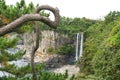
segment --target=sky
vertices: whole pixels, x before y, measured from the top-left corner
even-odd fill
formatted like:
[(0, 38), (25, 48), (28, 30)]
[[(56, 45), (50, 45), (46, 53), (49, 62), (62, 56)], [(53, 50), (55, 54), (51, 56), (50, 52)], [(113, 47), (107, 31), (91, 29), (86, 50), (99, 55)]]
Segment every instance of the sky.
[[(62, 16), (74, 18), (75, 17), (80, 17), (80, 18), (84, 17), (92, 19), (103, 19), (105, 15), (106, 16), (110, 11), (120, 11), (120, 0), (25, 0), (25, 1), (27, 4), (31, 2), (32, 1), (36, 6), (36, 4), (43, 5), (49, 5), (53, 7), (57, 7), (60, 11), (60, 15)], [(11, 5), (9, 4), (15, 5), (17, 1), (18, 2), (21, 0), (6, 0), (6, 4)]]

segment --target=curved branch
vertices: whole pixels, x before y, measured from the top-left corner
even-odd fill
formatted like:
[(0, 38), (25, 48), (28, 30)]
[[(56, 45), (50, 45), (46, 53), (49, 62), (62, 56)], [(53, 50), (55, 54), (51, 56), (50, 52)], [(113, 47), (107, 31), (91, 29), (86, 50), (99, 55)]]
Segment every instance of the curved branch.
[(44, 6), (39, 6), (35, 11), (34, 13), (38, 13), (42, 10), (47, 10), (51, 11), (54, 15), (55, 19), (54, 21), (55, 23), (59, 23), (59, 21), (60, 17), (58, 8), (54, 8), (48, 5), (42, 5)]
[[(59, 12), (60, 11), (56, 8), (51, 7), (47, 5), (44, 5), (39, 7), (35, 10), (34, 14), (29, 14), (23, 15), (23, 16), (19, 18), (7, 25), (1, 28), (0, 29), (0, 36), (1, 36), (13, 31), (14, 29), (18, 28), (24, 23), (28, 21), (40, 21), (44, 23), (53, 28), (56, 28), (58, 26), (60, 17)], [(37, 30), (36, 35), (36, 44), (37, 45), (33, 46), (33, 49), (31, 53), (31, 63), (33, 74), (33, 80), (37, 80), (37, 77), (35, 68), (34, 63), (34, 59), (35, 51), (38, 49), (39, 45), (39, 29), (38, 22), (35, 23), (36, 27), (35, 25), (36, 29), (36, 32)], [(38, 13), (42, 10), (48, 10), (52, 12), (54, 14), (55, 20), (53, 21), (48, 18), (44, 16), (42, 16)]]
[[(53, 28), (57, 28), (55, 27), (58, 26), (60, 17), (59, 12), (60, 11), (56, 8), (51, 7), (46, 5), (38, 7), (35, 11), (35, 13), (36, 13), (38, 14), (29, 14), (23, 15), (23, 16), (19, 18), (7, 25), (1, 28), (0, 29), (0, 36), (1, 36), (13, 31), (14, 29), (20, 27), (20, 25), (21, 25), (26, 22), (29, 21), (40, 21), (44, 23)], [(38, 13), (40, 11), (44, 9), (52, 11), (55, 17), (55, 20), (53, 21), (48, 18), (44, 16), (42, 16), (39, 14)]]

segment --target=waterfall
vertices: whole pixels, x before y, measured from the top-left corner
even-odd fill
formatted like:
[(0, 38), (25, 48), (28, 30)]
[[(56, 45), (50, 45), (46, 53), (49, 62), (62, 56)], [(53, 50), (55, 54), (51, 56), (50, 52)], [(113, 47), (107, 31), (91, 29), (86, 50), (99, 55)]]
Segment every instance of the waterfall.
[(81, 35), (80, 40), (81, 38), (80, 45), (80, 50), (79, 57), (82, 57), (83, 49), (83, 33), (81, 33)]
[(76, 38), (76, 48), (75, 59), (76, 61), (80, 58), (82, 57), (83, 49), (83, 33), (82, 32), (80, 33), (75, 34), (77, 35)]
[(77, 33), (77, 37), (76, 46), (76, 62), (78, 59), (78, 43), (79, 37), (79, 33)]

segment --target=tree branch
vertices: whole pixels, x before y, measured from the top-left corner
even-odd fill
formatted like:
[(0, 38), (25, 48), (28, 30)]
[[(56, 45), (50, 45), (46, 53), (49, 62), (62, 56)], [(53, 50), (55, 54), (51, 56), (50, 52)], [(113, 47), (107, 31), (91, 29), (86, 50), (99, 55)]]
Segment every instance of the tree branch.
[[(0, 29), (0, 36), (2, 36), (8, 33), (13, 31), (15, 29), (21, 27), (22, 24), (28, 21), (40, 21), (44, 23), (53, 28), (57, 28), (55, 27), (58, 26), (60, 17), (59, 12), (60, 11), (56, 8), (51, 7), (47, 5), (42, 6), (38, 7), (35, 11), (35, 13), (36, 13), (38, 14), (30, 14), (23, 15), (23, 16), (19, 18), (7, 25), (1, 28)], [(39, 12), (42, 10), (43, 10), (43, 9), (52, 11), (55, 17), (55, 20), (53, 21), (48, 18), (44, 16), (42, 16), (39, 14), (38, 13)]]
[[(29, 14), (23, 15), (23, 16), (19, 18), (7, 25), (1, 28), (0, 29), (0, 36), (2, 36), (8, 33), (13, 31), (15, 29), (21, 27), (22, 24), (28, 21), (37, 21), (35, 22), (36, 32), (36, 43), (34, 47), (33, 45), (33, 49), (31, 53), (31, 63), (33, 74), (33, 80), (37, 80), (37, 76), (34, 64), (34, 57), (35, 53), (39, 46), (39, 30), (38, 21), (40, 21), (44, 23), (53, 28), (56, 28), (58, 26), (60, 17), (59, 12), (60, 11), (56, 8), (51, 7), (47, 5), (44, 5), (39, 7), (35, 10), (34, 14)], [(55, 20), (53, 21), (48, 18), (44, 16), (42, 16), (38, 13), (42, 10), (48, 10), (52, 12), (54, 14)]]

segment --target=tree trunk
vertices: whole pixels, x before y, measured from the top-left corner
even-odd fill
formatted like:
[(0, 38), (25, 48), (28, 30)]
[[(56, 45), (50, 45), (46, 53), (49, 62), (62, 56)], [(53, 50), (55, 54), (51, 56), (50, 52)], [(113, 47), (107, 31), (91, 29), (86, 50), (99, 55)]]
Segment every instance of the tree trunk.
[(36, 32), (36, 38), (35, 47), (33, 47), (33, 49), (31, 53), (31, 64), (33, 75), (33, 80), (38, 80), (37, 77), (37, 75), (34, 62), (35, 53), (36, 51), (39, 47), (39, 32), (40, 34), (39, 27), (39, 22), (37, 21), (35, 22)]

